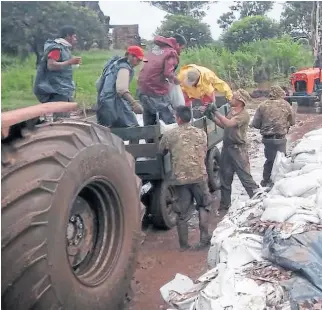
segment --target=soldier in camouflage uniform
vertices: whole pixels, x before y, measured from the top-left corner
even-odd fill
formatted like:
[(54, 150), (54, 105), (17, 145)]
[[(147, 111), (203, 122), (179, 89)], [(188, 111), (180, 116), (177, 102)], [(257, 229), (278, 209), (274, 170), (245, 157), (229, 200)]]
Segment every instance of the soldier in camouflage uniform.
[(224, 128), (223, 146), (221, 154), (220, 168), (221, 174), (221, 199), (220, 208), (221, 210), (229, 208), (231, 204), (231, 189), (234, 175), (236, 172), (249, 197), (252, 197), (258, 188), (250, 173), (250, 166), (246, 141), (246, 136), (249, 124), (250, 117), (245, 106), (247, 102), (251, 100), (250, 96), (247, 91), (240, 89), (233, 93), (233, 97), (231, 101), (231, 110), (225, 118), (218, 110), (211, 114), (211, 118), (219, 127)]
[(295, 124), (295, 116), (289, 103), (284, 100), (285, 94), (284, 90), (278, 86), (272, 86), (269, 95), (269, 99), (260, 104), (256, 112), (252, 123), (252, 127), (259, 129), (262, 136), (265, 149), (264, 150), (266, 160), (263, 171), (263, 179), (261, 183), (262, 186), (272, 186), (271, 177), (271, 173), (275, 158), (278, 151), (286, 153), (286, 143), (287, 141), (285, 137), (289, 129), (289, 127)]
[(207, 137), (204, 131), (190, 125), (191, 115), (190, 107), (181, 106), (176, 109), (176, 120), (179, 126), (176, 128), (165, 133), (160, 142), (160, 152), (170, 151), (172, 159), (172, 171), (173, 175), (170, 184), (174, 186), (178, 199), (176, 206), (177, 220), (177, 229), (180, 247), (182, 250), (190, 248), (188, 241), (188, 221), (191, 216), (193, 204), (193, 199), (195, 199), (199, 213), (200, 242), (194, 249), (206, 248), (210, 243), (210, 237), (208, 232), (209, 216), (212, 202), (212, 198), (209, 192), (205, 162), (207, 151)]

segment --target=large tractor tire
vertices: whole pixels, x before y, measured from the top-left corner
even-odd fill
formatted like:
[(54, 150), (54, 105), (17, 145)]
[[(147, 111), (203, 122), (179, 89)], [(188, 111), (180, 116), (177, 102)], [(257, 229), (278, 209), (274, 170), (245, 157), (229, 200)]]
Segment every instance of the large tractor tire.
[(107, 310), (124, 309), (123, 303), (134, 272), (136, 253), (140, 239), (140, 206), (139, 191), (140, 183), (136, 177), (132, 158), (126, 152), (122, 141), (101, 126), (83, 122), (63, 121), (65, 122), (43, 125), (33, 130), (28, 137), (17, 140), (10, 145), (3, 145), (2, 152), (6, 152), (6, 161), (2, 163), (2, 230), (2, 310), (48, 309)]
[(152, 222), (155, 228), (166, 230), (173, 228), (176, 224), (176, 214), (174, 210), (177, 199), (175, 193), (174, 188), (168, 185), (167, 181), (159, 181), (154, 184), (153, 187), (151, 206)]
[(208, 183), (210, 192), (214, 192), (220, 189), (221, 184), (220, 181), (220, 165), (219, 167), (220, 159), (220, 153), (217, 147), (214, 147), (208, 151), (206, 159), (206, 166), (208, 177)]

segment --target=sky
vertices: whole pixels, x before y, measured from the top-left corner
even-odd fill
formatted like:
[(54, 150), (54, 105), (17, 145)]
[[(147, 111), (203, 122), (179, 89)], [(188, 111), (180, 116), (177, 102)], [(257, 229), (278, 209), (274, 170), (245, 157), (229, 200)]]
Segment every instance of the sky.
[[(127, 25), (132, 24), (139, 24), (139, 35), (143, 38), (148, 40), (152, 39), (153, 34), (157, 27), (160, 26), (161, 22), (166, 14), (165, 12), (146, 3), (139, 1), (99, 1), (100, 6), (105, 15), (111, 17), (110, 24), (123, 24)], [(223, 0), (210, 5), (210, 8), (207, 12), (207, 16), (203, 18), (203, 21), (209, 24), (213, 38), (218, 39), (222, 31), (218, 26), (217, 19), (224, 13), (229, 11), (229, 6), (234, 2)], [(267, 14), (271, 19), (279, 20), (281, 14), (284, 1), (275, 2), (273, 9)]]

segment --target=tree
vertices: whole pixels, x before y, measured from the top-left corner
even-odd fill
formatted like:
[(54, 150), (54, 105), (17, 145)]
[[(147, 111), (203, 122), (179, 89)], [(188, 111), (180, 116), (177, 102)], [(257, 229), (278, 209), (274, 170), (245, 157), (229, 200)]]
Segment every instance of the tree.
[[(281, 15), (281, 19), (280, 23), (282, 28), (285, 33), (289, 34), (293, 37), (301, 37), (309, 39), (311, 42), (312, 36), (312, 27), (311, 29), (312, 21), (312, 15), (313, 1), (299, 1), (301, 2), (293, 1), (287, 1), (284, 5), (283, 11)], [(322, 9), (320, 5), (320, 21), (322, 18)]]
[(225, 13), (221, 15), (219, 19), (217, 21), (217, 25), (218, 23), (219, 27), (225, 31), (227, 30), (236, 19), (235, 13), (231, 11), (226, 13)]
[[(230, 11), (220, 16), (217, 22), (222, 29), (227, 30), (231, 25), (234, 21), (239, 20), (249, 16), (266, 15), (273, 7), (274, 1), (234, 1), (234, 4), (229, 7)], [(238, 15), (238, 19), (237, 18)]]
[(195, 18), (201, 18), (205, 16), (206, 14), (205, 9), (209, 9), (209, 5), (208, 4), (212, 1), (148, 1), (151, 5), (156, 7), (162, 10), (167, 12), (169, 14), (191, 16)]
[(67, 23), (73, 25), (77, 30), (79, 46), (82, 49), (89, 48), (94, 41), (99, 40), (104, 36), (104, 30), (96, 14), (92, 11), (86, 8), (76, 6), (72, 4), (58, 1), (56, 2), (18, 1), (16, 2), (4, 2), (2, 5), (1, 15), (2, 37), (2, 50), (6, 53), (16, 55), (26, 55), (30, 51), (36, 54), (38, 64), (42, 55), (44, 42), (50, 38), (56, 38), (61, 27)]
[(163, 21), (160, 27), (156, 29), (156, 34), (165, 36), (170, 37), (177, 33), (182, 35), (186, 38), (188, 43), (188, 47), (198, 46), (202, 46), (213, 42), (209, 25), (204, 23), (197, 19), (190, 16), (174, 15), (167, 15)]
[(242, 19), (233, 23), (231, 27), (223, 34), (222, 39), (224, 43), (227, 48), (233, 51), (237, 50), (243, 44), (252, 42), (264, 39), (268, 39), (270, 38), (277, 37), (282, 33), (279, 29), (279, 24), (266, 17), (262, 16), (250, 16)]

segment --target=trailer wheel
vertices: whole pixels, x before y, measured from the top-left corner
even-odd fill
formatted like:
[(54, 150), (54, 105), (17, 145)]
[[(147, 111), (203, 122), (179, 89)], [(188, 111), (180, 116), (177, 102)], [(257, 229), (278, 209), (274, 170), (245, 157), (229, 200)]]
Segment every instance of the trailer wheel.
[(206, 167), (208, 175), (208, 183), (210, 192), (214, 192), (220, 189), (221, 185), (220, 180), (220, 169), (219, 165), (220, 159), (220, 153), (217, 147), (213, 147), (213, 148), (209, 150), (207, 155), (206, 162)]
[(175, 206), (174, 205), (177, 201), (175, 193), (174, 188), (168, 185), (167, 181), (160, 181), (155, 183), (153, 188), (151, 208), (152, 220), (153, 225), (157, 228), (161, 229), (168, 230), (172, 228), (176, 225), (176, 214), (174, 210)]
[(135, 265), (136, 252), (140, 238), (140, 204), (139, 193), (140, 181), (136, 178), (131, 157), (126, 153), (122, 141), (105, 128), (93, 124), (81, 122), (64, 121), (57, 123), (43, 125), (37, 128), (27, 137), (15, 141), (10, 145), (2, 145), (2, 151), (10, 155), (10, 162), (2, 163), (2, 229), (2, 309), (24, 310), (29, 309), (70, 309), (89, 310), (123, 309), (124, 300), (131, 281)]

